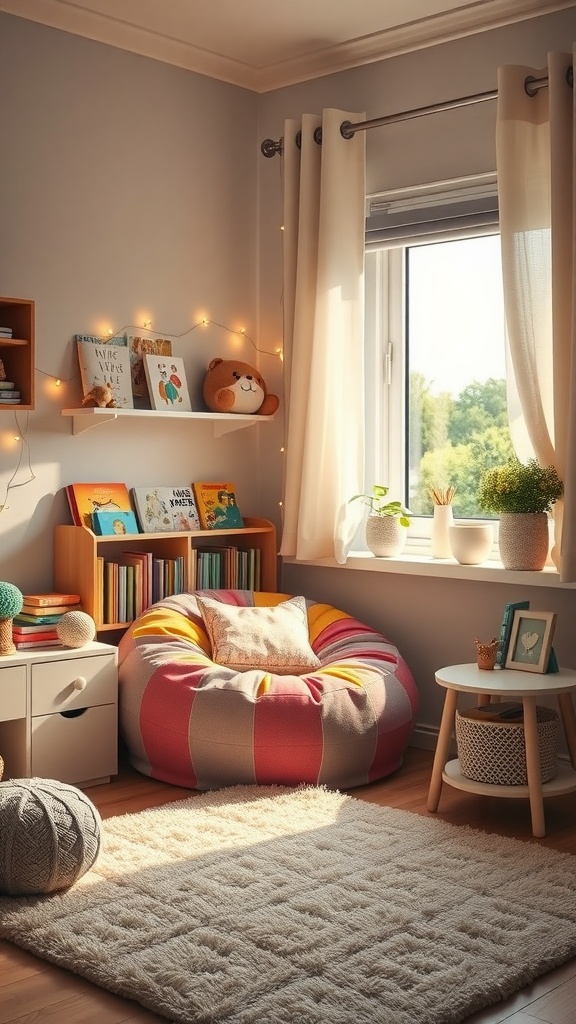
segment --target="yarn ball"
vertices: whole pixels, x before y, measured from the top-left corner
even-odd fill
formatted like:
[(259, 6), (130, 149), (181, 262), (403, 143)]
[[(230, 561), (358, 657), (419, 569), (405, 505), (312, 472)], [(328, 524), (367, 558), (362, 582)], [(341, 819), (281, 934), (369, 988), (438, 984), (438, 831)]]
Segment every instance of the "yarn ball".
[(101, 842), (101, 820), (96, 808), (83, 792), (71, 785), (54, 780), (31, 778), (0, 782), (0, 894), (14, 896), (49, 893), (69, 887), (91, 868), (99, 854)]
[(0, 619), (11, 619), (22, 610), (23, 602), (23, 596), (21, 591), (13, 584), (6, 582), (0, 582)]
[(58, 637), (63, 645), (70, 648), (78, 648), (83, 646), (92, 641), (96, 634), (96, 628), (94, 620), (88, 614), (81, 611), (73, 610), (72, 611), (64, 613), (56, 625), (56, 632)]

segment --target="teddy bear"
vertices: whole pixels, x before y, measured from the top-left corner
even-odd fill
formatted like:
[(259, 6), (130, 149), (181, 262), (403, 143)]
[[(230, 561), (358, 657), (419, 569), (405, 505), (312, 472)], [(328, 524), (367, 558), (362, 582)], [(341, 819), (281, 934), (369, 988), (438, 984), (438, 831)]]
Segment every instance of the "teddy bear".
[(278, 396), (267, 393), (266, 385), (258, 370), (250, 364), (232, 359), (215, 358), (210, 362), (203, 386), (204, 401), (212, 412), (230, 412), (248, 414), (273, 415), (279, 407)]

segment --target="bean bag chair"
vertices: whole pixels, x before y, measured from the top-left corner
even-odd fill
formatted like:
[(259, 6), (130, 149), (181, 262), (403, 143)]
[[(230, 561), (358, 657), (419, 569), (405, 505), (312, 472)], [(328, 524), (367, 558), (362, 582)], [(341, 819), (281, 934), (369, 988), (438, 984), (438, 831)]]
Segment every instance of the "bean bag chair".
[(228, 590), (206, 590), (169, 597), (148, 608), (130, 627), (119, 644), (119, 703), (121, 728), (132, 766), (144, 774), (178, 786), (204, 790), (239, 784), (324, 785), (330, 788), (349, 788), (363, 785), (392, 773), (401, 765), (419, 698), (409, 668), (391, 641), (344, 612), (330, 606), (290, 595)]

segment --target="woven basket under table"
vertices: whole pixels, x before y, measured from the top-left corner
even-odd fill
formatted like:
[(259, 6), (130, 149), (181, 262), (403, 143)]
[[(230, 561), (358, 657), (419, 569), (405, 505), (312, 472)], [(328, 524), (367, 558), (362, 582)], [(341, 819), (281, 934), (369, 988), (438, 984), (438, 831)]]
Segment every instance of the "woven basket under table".
[[(475, 781), (500, 785), (527, 785), (527, 775), (523, 721), (487, 721), (468, 716), (465, 711), (461, 713), (456, 711), (456, 734), (460, 771), (462, 775)], [(540, 755), (541, 783), (549, 781), (557, 774), (558, 714), (552, 709), (538, 706), (536, 710)]]

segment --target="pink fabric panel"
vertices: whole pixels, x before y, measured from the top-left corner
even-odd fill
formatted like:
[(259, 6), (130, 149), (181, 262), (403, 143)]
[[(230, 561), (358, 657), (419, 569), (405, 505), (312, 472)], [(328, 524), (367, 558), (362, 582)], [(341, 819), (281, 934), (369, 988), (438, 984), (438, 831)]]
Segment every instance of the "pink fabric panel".
[[(177, 785), (197, 788), (197, 781), (191, 760), (188, 736), (188, 725), (195, 696), (195, 689), (190, 683), (190, 666), (182, 662), (162, 666), (151, 677), (142, 699), (140, 717), (141, 732), (146, 755), (154, 769), (154, 775)], [(162, 776), (157, 774), (158, 768), (164, 772)]]
[(323, 755), (323, 733), (320, 706), (304, 693), (301, 680), (288, 677), (276, 677), (273, 691), (259, 699), (254, 722), (254, 761), (257, 784), (263, 785), (276, 783), (292, 785), (302, 782), (317, 784)]

